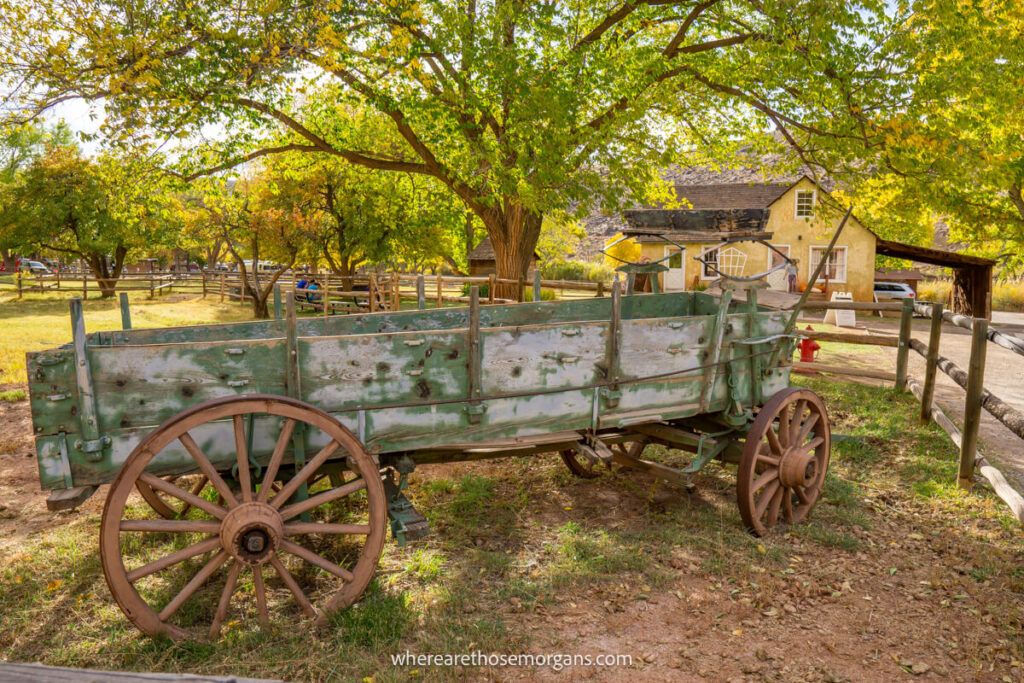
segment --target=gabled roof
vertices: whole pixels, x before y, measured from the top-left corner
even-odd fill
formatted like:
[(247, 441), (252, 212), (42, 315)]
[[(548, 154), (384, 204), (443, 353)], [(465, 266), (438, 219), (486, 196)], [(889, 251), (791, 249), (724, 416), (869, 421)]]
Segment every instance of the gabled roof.
[(733, 209), (765, 209), (776, 201), (792, 187), (792, 183), (719, 183), (700, 185), (675, 185), (677, 196), (688, 201), (694, 210)]

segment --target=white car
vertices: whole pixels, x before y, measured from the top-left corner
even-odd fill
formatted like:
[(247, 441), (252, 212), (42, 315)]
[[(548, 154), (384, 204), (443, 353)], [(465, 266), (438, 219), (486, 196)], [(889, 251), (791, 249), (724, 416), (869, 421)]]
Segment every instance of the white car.
[(916, 294), (911, 286), (907, 284), (898, 282), (876, 282), (874, 285), (874, 295), (878, 301), (893, 300), (900, 300), (908, 298), (916, 298)]
[(23, 260), (20, 265), (22, 272), (29, 272), (33, 274), (50, 274), (52, 271), (45, 265), (39, 261)]

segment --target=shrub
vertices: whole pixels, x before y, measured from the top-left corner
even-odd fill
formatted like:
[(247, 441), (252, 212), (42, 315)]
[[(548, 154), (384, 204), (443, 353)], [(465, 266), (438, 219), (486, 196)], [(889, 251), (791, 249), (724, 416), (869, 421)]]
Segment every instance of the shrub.
[(1024, 281), (1019, 280), (995, 283), (992, 294), (992, 310), (1007, 311), (1024, 312)]
[(615, 272), (613, 268), (605, 263), (575, 260), (551, 260), (541, 265), (541, 271), (543, 279), (584, 281), (609, 283), (614, 279)]
[(952, 285), (951, 280), (926, 280), (920, 282), (917, 289), (917, 299), (922, 301), (948, 304)]
[[(543, 301), (552, 301), (558, 299), (557, 294), (553, 289), (542, 288), (540, 300)], [(525, 288), (523, 301), (527, 301), (528, 302), (533, 301), (533, 290), (531, 286), (527, 288)]]

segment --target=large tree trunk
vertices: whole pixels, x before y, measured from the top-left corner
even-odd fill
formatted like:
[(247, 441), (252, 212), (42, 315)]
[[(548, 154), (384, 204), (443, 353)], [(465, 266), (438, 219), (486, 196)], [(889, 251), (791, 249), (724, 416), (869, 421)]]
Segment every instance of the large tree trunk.
[(15, 270), (15, 260), (13, 251), (6, 249), (2, 250), (3, 266), (3, 271), (7, 273), (13, 273)]
[[(525, 282), (540, 234), (543, 214), (528, 210), (517, 202), (509, 201), (505, 203), (505, 210), (501, 212), (489, 212), (484, 221), (494, 249), (497, 278), (507, 279)], [(496, 287), (495, 295), (500, 298), (522, 301), (524, 289), (517, 284), (499, 284)]]
[(105, 254), (92, 253), (87, 256), (87, 260), (99, 287), (101, 292), (101, 298), (112, 298), (116, 292), (116, 287), (122, 273), (124, 263), (128, 249), (122, 246), (115, 248), (113, 270), (109, 265)]

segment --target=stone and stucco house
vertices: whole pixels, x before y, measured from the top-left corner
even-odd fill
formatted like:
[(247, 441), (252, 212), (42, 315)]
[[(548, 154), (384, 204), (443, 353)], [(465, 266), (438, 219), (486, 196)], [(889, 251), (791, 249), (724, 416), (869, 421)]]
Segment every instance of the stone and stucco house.
[[(770, 236), (768, 242), (795, 261), (797, 266), (795, 289), (801, 292), (807, 285), (807, 279), (817, 264), (842, 217), (842, 212), (822, 187), (806, 175), (784, 181), (758, 182), (753, 179), (731, 179), (725, 182), (706, 182), (720, 179), (706, 173), (696, 178), (686, 178), (685, 174), (674, 181), (682, 212), (692, 211), (702, 224), (733, 221), (732, 216), (747, 214), (763, 217), (754, 229)], [(702, 232), (683, 231), (666, 235), (685, 248), (685, 253), (657, 238), (633, 237), (632, 253), (653, 262), (669, 256), (663, 263), (669, 270), (660, 275), (663, 291), (702, 289), (719, 277), (694, 257), (717, 263), (720, 270), (732, 275), (751, 275), (767, 271), (778, 257), (761, 243), (745, 242), (723, 245), (718, 241), (702, 241)], [(816, 287), (823, 290), (827, 276), (829, 291), (851, 292), (855, 301), (873, 301), (877, 235), (851, 216)], [(786, 291), (791, 285), (784, 269), (768, 276), (769, 287)], [(609, 217), (603, 217), (604, 240), (609, 244), (615, 236), (609, 234)], [(626, 221), (618, 221), (617, 234), (627, 229)], [(720, 225), (719, 230), (734, 230), (736, 226)], [(643, 213), (642, 209), (625, 215)]]

